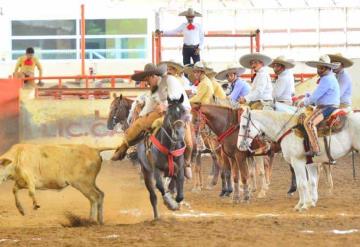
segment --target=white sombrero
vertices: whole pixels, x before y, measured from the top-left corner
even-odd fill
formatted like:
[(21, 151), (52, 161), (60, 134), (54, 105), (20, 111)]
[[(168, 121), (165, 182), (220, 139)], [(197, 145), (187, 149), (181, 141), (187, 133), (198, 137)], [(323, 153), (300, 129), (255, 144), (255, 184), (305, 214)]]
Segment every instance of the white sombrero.
[(251, 69), (250, 62), (254, 60), (262, 61), (261, 62), (265, 65), (263, 66), (269, 66), (267, 65), (271, 64), (272, 60), (271, 58), (263, 54), (259, 53), (252, 53), (245, 55), (241, 57), (239, 61), (240, 63), (243, 67)]
[(191, 8), (189, 8), (189, 9), (180, 13), (179, 12), (179, 16), (191, 16), (198, 17), (202, 17), (202, 14), (196, 11), (195, 11)]
[(145, 78), (146, 77), (150, 75), (156, 75), (161, 76), (165, 74), (167, 70), (166, 66), (160, 65), (161, 66), (157, 66), (151, 63), (147, 63), (149, 64), (146, 64), (143, 71), (136, 73), (131, 76), (131, 79), (135, 81), (143, 81)]
[(284, 65), (286, 69), (289, 69), (295, 67), (294, 60), (287, 59), (283, 56), (278, 56), (280, 57), (275, 58), (269, 66), (269, 67), (273, 67), (274, 64), (279, 64)]
[(184, 68), (184, 66), (179, 63), (169, 60), (171, 61), (163, 61), (158, 64), (158, 66), (164, 65), (174, 67), (178, 72), (182, 72)]
[(336, 53), (338, 54), (328, 54), (328, 56), (329, 56), (332, 63), (337, 62), (341, 63), (342, 64), (344, 68), (351, 67), (353, 65), (353, 61), (341, 55), (343, 54), (339, 53)]
[(323, 66), (331, 69), (335, 69), (339, 67), (340, 63), (337, 62), (331, 63), (331, 60), (329, 56), (327, 55), (322, 55), (321, 57), (320, 55), (319, 61), (311, 61), (305, 62), (305, 64), (311, 67), (315, 67), (315, 68), (319, 66)]
[(245, 68), (240, 67), (233, 65), (229, 65), (228, 68), (218, 73), (217, 74), (215, 77), (217, 80), (226, 80), (226, 75), (229, 74), (236, 74), (238, 76), (244, 73), (245, 72)]

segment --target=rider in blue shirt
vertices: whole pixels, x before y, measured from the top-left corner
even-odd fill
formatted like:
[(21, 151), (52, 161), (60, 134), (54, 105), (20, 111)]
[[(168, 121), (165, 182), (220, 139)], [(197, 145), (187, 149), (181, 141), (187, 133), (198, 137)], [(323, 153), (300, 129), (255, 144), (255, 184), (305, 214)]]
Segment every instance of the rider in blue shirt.
[(339, 107), (340, 101), (340, 88), (337, 80), (332, 70), (339, 67), (339, 63), (331, 63), (329, 55), (324, 55), (320, 57), (319, 61), (310, 61), (305, 63), (309, 66), (317, 68), (317, 72), (320, 77), (317, 88), (315, 90), (310, 96), (305, 98), (304, 103), (305, 107), (306, 106), (311, 104), (316, 106), (316, 107), (312, 114), (306, 118), (304, 122), (304, 126), (308, 135), (310, 144), (310, 152), (307, 154), (314, 156), (320, 154), (320, 149), (318, 141), (317, 132), (316, 126), (324, 119), (331, 115), (332, 112)]

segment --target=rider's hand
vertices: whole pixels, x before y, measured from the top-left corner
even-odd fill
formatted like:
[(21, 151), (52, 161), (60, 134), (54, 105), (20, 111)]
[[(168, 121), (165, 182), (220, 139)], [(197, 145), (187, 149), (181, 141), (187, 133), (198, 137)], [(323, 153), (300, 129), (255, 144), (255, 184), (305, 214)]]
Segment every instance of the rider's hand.
[(239, 102), (241, 104), (245, 104), (246, 103), (246, 99), (244, 97), (240, 97)]
[(159, 104), (155, 107), (155, 111), (159, 113), (162, 113), (166, 111), (166, 106), (163, 104)]
[(164, 32), (162, 31), (161, 31), (158, 29), (156, 29), (155, 32), (155, 34), (160, 35)]
[(200, 53), (200, 48), (196, 48), (194, 53), (196, 54), (194, 55), (199, 55)]

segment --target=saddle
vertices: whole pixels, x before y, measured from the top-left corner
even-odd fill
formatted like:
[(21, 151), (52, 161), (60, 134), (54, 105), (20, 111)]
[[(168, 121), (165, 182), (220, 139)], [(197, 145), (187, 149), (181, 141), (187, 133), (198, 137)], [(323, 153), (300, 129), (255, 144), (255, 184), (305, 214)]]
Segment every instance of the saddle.
[[(347, 117), (347, 111), (343, 109), (337, 109), (328, 117), (322, 121), (317, 125), (317, 129), (318, 137), (324, 137), (329, 136), (333, 134), (341, 132), (345, 125)], [(313, 109), (308, 108), (308, 109), (298, 117), (298, 126), (295, 130), (295, 134), (303, 139), (306, 134), (306, 132), (304, 126), (304, 122), (305, 118), (309, 116), (313, 111)]]

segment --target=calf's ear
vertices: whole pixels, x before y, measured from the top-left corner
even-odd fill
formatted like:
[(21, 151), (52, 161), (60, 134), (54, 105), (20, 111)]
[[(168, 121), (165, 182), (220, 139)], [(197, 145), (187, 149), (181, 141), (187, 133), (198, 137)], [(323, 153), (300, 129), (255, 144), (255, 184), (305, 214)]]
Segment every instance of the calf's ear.
[(0, 157), (0, 166), (4, 166), (4, 167), (12, 163), (12, 162), (13, 161), (8, 158)]

